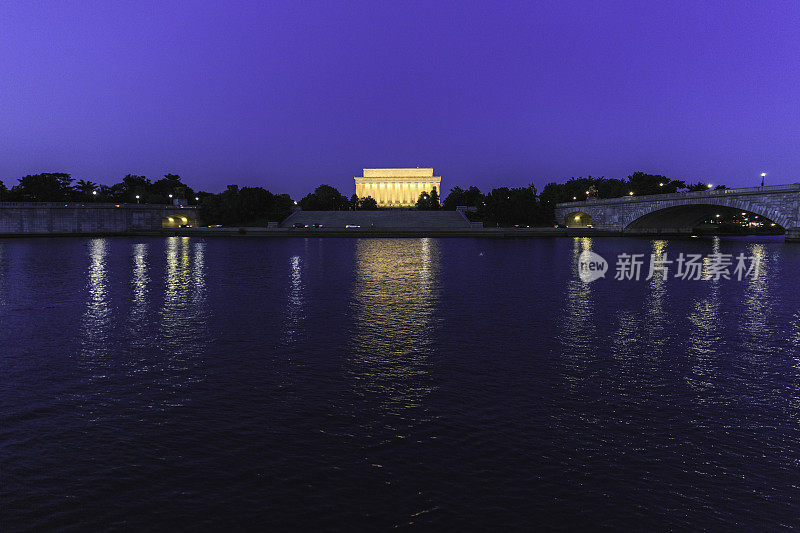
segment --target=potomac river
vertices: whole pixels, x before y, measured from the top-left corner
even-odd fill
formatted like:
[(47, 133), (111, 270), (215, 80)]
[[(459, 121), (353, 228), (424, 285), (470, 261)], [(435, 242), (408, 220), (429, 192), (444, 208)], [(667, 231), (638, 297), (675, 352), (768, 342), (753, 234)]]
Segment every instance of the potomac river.
[[(154, 237), (0, 239), (0, 530), (48, 529), (397, 528), (506, 529), (602, 527), (645, 529), (771, 529), (799, 525), (800, 490), (800, 245), (785, 244), (782, 237), (651, 240), (642, 238), (464, 239), (276, 239), (172, 236)], [(760, 259), (757, 278), (686, 280), (660, 273), (637, 280), (614, 280), (615, 262), (619, 254), (741, 254)], [(590, 249), (610, 264), (606, 277), (586, 284), (577, 277), (577, 256)]]

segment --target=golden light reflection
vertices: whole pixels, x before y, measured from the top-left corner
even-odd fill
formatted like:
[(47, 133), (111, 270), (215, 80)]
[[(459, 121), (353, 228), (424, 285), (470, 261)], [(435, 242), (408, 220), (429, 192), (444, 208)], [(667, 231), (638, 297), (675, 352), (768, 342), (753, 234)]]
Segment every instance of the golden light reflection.
[(190, 385), (205, 380), (202, 357), (209, 338), (206, 307), (204, 300), (205, 275), (203, 247), (192, 246), (190, 237), (167, 237), (166, 242), (165, 285), (163, 305), (160, 312), (159, 345), (165, 358), (150, 370), (158, 370), (154, 386), (168, 394), (168, 398), (158, 407), (162, 409), (184, 405), (188, 399)]
[(184, 315), (188, 305), (190, 284), (189, 253), (189, 237), (168, 237), (167, 241), (166, 258), (166, 283), (164, 301), (164, 305), (162, 309), (162, 321), (166, 327), (172, 327), (174, 321)]
[[(568, 365), (577, 366), (582, 366), (588, 363), (595, 353), (596, 337), (597, 333), (593, 318), (593, 302), (591, 285), (582, 281), (578, 275), (578, 258), (583, 252), (592, 251), (593, 239), (588, 237), (573, 238), (572, 264), (572, 274), (567, 282), (565, 307), (563, 315), (562, 330), (559, 335), (563, 353)], [(567, 377), (574, 385), (579, 376), (574, 372), (567, 372)]]
[[(646, 300), (645, 307), (647, 323), (644, 329), (648, 336), (648, 353), (654, 355), (660, 355), (667, 340), (666, 329), (667, 314), (664, 309), (667, 292), (666, 288), (667, 278), (662, 270), (655, 270), (653, 276), (649, 281), (649, 293)], [(664, 240), (653, 240), (652, 245), (651, 257), (658, 259), (675, 260), (667, 255), (668, 242)], [(673, 265), (666, 263), (667, 268)]]
[[(704, 254), (702, 261), (702, 270), (701, 279), (708, 279), (710, 276), (710, 270), (712, 262), (710, 255), (719, 254), (721, 249), (720, 246), (720, 239), (717, 235), (712, 238), (712, 250), (710, 254)], [(719, 280), (714, 280), (713, 278), (709, 280), (715, 284), (719, 284)]]
[[(748, 334), (743, 336), (745, 343), (751, 343), (753, 351), (757, 354), (759, 346), (763, 346), (762, 341), (768, 340), (765, 336), (768, 332), (768, 319), (772, 309), (772, 300), (768, 278), (769, 272), (769, 267), (766, 247), (760, 243), (753, 243), (748, 246), (748, 255), (757, 259), (760, 270), (754, 280), (751, 276), (743, 279), (748, 283), (745, 292), (745, 311), (742, 317), (742, 329)], [(779, 259), (780, 250), (774, 250), (774, 259)]]
[(439, 241), (432, 239), (362, 239), (357, 242), (355, 280), (352, 300), (354, 323), (352, 339), (350, 372), (360, 393), (365, 396), (376, 396), (387, 411), (398, 413), (410, 408), (421, 406), (424, 397), (432, 391), (428, 378), (428, 359), (433, 350), (440, 282)]

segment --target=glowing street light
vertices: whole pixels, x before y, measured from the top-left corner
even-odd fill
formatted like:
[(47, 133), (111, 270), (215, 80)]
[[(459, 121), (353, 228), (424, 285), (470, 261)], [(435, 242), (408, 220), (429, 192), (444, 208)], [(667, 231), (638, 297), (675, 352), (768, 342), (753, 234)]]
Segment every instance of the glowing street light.
[(92, 193), (93, 196), (96, 196), (97, 195), (97, 191), (95, 190), (93, 190)]
[(135, 198), (137, 200), (137, 204), (140, 203), (140, 195), (136, 195)]
[(761, 174), (761, 185), (763, 188), (765, 179), (766, 174), (767, 173), (763, 172)]
[(634, 194), (633, 190), (632, 192), (631, 190), (629, 193), (630, 196), (633, 196)]
[(573, 200), (577, 200), (577, 197), (575, 196), (573, 196)]
[(708, 189), (710, 189), (714, 186), (712, 184), (708, 184)]
[(664, 183), (662, 182), (658, 184), (660, 185), (658, 186), (663, 187)]

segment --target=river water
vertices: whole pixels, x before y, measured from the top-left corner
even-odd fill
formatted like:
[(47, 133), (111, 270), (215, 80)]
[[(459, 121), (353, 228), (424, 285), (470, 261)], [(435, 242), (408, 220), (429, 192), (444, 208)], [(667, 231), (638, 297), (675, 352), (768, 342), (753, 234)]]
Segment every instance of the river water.
[[(0, 239), (0, 529), (99, 529), (340, 528), (564, 529), (577, 527), (759, 529), (799, 525), (800, 506), (800, 245), (783, 244), (782, 238), (654, 240), (628, 238), (492, 239), (289, 239), (172, 237), (168, 238)], [(757, 279), (684, 280), (658, 274), (647, 280), (613, 280), (618, 253), (666, 254), (671, 259), (680, 253), (741, 253), (761, 259)], [(610, 264), (607, 277), (586, 284), (577, 277), (576, 260), (585, 249), (602, 255)]]

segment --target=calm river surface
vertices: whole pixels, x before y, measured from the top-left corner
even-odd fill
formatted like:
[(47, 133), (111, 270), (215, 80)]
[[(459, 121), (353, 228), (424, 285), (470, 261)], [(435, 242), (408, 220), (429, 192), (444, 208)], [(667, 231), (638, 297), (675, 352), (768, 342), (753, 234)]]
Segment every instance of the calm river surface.
[[(642, 239), (292, 239), (170, 238), (0, 239), (0, 530), (66, 529), (375, 528), (529, 529), (539, 527), (770, 529), (800, 524), (800, 245), (783, 244), (782, 238), (653, 240)], [(614, 264), (618, 253), (709, 253), (718, 252), (762, 257), (758, 279), (691, 281), (655, 276), (652, 280), (614, 281)], [(608, 277), (586, 285), (576, 275), (576, 257), (589, 248), (610, 262)]]

